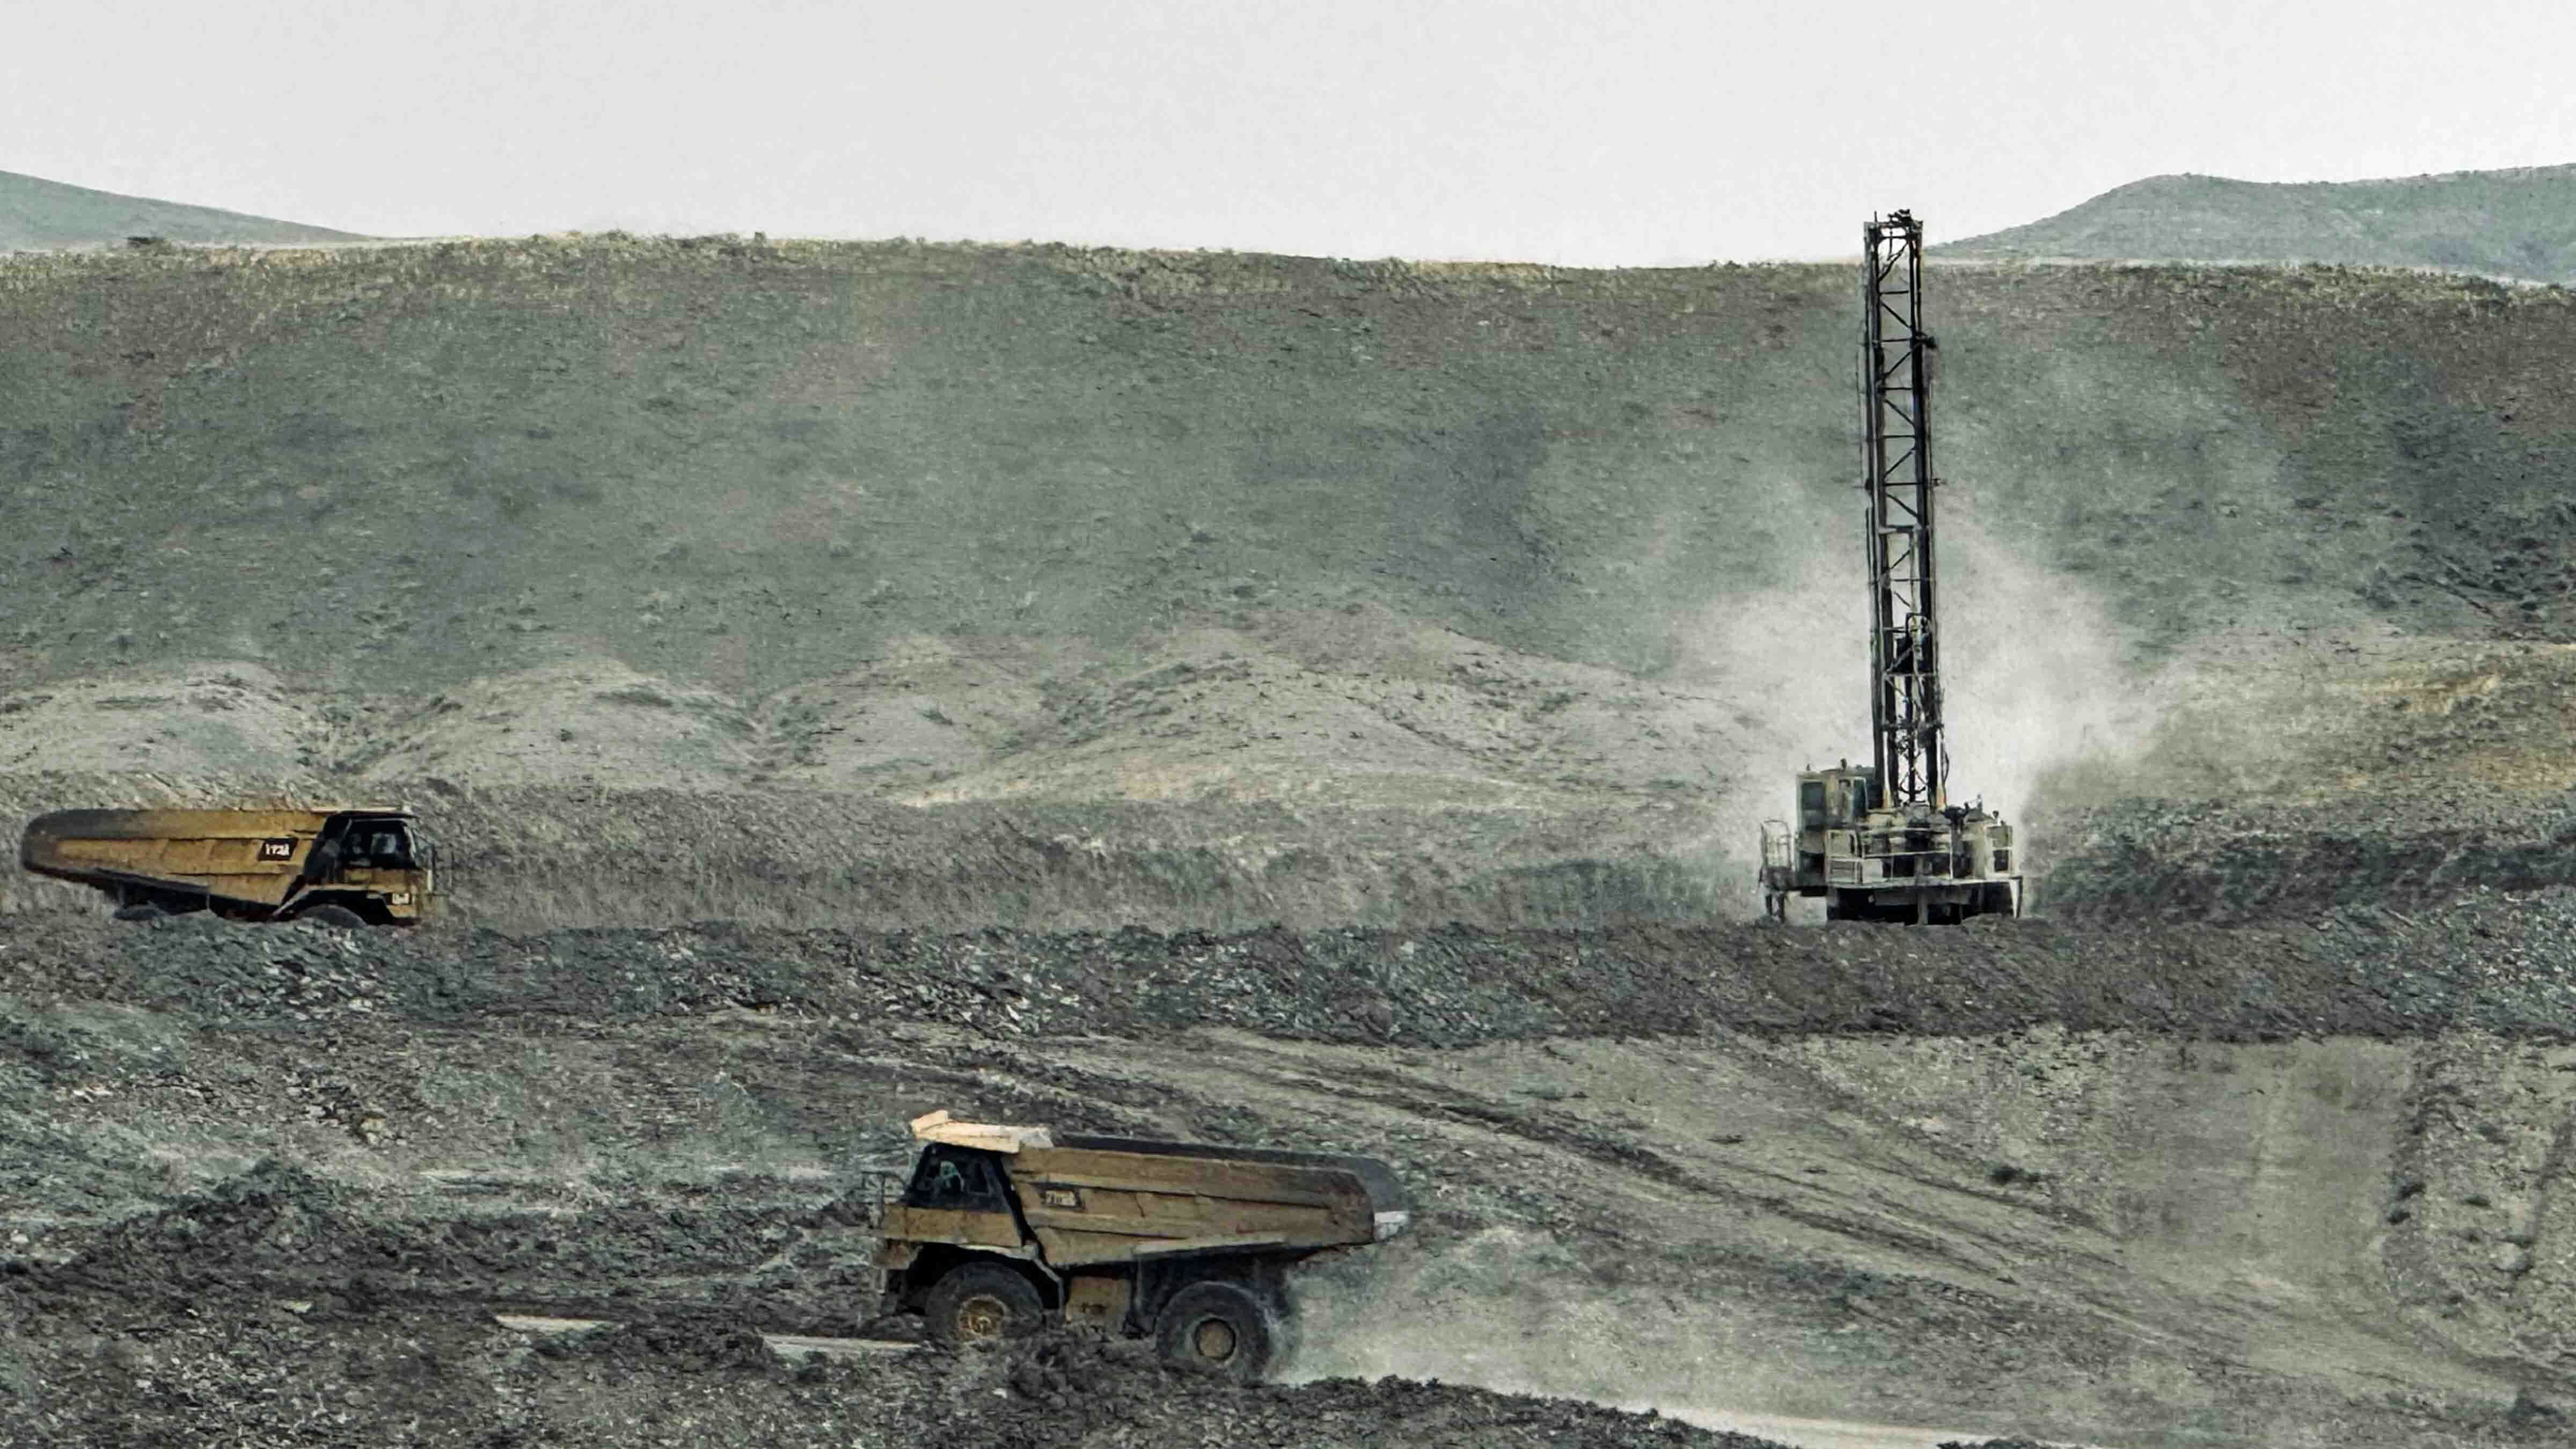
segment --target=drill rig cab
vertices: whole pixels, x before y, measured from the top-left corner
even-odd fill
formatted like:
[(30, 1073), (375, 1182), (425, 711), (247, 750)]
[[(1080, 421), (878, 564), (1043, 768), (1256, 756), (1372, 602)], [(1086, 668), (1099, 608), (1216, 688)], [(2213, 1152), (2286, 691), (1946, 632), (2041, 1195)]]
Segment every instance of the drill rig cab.
[(2009, 826), (1981, 805), (1950, 805), (1936, 604), (1934, 501), (1939, 481), (1932, 471), (1930, 413), (1932, 338), (1921, 326), (1921, 222), (1902, 210), (1865, 226), (1860, 367), (1866, 562), (1871, 601), (1872, 764), (1805, 771), (1798, 777), (1795, 822), (1772, 820), (1763, 825), (1758, 877), (1769, 916), (1784, 920), (1789, 895), (1824, 898), (1827, 919), (1954, 924), (1980, 914), (2018, 915), (2022, 896)]
[(1790, 895), (1824, 898), (1826, 919), (1955, 924), (1975, 915), (2018, 915), (2021, 883), (2014, 871), (2011, 827), (1980, 804), (1913, 809), (1880, 808), (1877, 770), (1844, 762), (1835, 768), (1802, 772), (1797, 781), (1797, 822), (1773, 820), (1764, 825), (1762, 883), (1767, 914), (1784, 920)]

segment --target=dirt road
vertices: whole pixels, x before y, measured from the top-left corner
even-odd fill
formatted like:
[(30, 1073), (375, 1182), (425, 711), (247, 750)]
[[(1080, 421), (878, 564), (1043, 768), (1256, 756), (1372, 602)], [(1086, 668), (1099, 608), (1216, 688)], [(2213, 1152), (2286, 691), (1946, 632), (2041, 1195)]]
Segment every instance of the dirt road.
[[(1943, 1443), (1975, 1439), (1971, 1432), (1742, 1413), (1710, 1407), (1633, 1403), (1612, 1406), (1632, 1411), (1655, 1410), (1664, 1415), (1709, 1428), (1767, 1439), (1797, 1449), (1928, 1449)], [(863, 1359), (927, 1351), (917, 1342), (763, 1333), (762, 1341), (782, 1359), (793, 1364), (810, 1358)], [(497, 1314), (494, 1320), (506, 1328), (534, 1334), (578, 1333), (617, 1326), (609, 1320)], [(2088, 1446), (2068, 1444), (2051, 1449), (2092, 1449)]]
[[(1657, 1405), (1659, 1412), (1706, 1428), (1758, 1437), (1800, 1449), (1939, 1449), (1942, 1445), (1978, 1443), (1984, 1436), (1972, 1432), (1740, 1413), (1689, 1407), (1676, 1408)], [(2103, 1449), (2099, 1446), (2057, 1440), (2029, 1441), (2053, 1449)]]

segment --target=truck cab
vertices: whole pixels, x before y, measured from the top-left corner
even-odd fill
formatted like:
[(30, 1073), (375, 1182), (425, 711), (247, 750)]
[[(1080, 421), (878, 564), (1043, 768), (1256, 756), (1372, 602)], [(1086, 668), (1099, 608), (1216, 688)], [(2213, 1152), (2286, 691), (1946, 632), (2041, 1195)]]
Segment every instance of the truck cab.
[(300, 898), (310, 900), (337, 898), (370, 923), (407, 924), (416, 922), (435, 891), (435, 850), (410, 817), (405, 814), (348, 812), (335, 815), (314, 843)]

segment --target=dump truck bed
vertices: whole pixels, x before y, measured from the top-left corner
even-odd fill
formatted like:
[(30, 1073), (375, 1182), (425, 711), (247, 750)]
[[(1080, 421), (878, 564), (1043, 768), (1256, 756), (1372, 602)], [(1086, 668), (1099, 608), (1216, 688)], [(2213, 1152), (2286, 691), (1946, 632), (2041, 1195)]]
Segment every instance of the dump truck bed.
[(1349, 1172), (1358, 1177), (1372, 1202), (1372, 1211), (1409, 1211), (1409, 1198), (1389, 1166), (1378, 1159), (1359, 1156), (1103, 1136), (1075, 1135), (1054, 1137), (1057, 1149), (1087, 1150), (1329, 1169)]
[(75, 809), (49, 813), (31, 820), (22, 836), (21, 863), (32, 872), (93, 885), (126, 885), (195, 891), (240, 901), (274, 906), (284, 900), (334, 811), (293, 810)]
[(1061, 1268), (1197, 1253), (1299, 1253), (1376, 1242), (1404, 1227), (1410, 1205), (1389, 1168), (1369, 1158), (1107, 1137), (1067, 1136), (1011, 1154), (1008, 1171), (1021, 1214), (1051, 1265)]

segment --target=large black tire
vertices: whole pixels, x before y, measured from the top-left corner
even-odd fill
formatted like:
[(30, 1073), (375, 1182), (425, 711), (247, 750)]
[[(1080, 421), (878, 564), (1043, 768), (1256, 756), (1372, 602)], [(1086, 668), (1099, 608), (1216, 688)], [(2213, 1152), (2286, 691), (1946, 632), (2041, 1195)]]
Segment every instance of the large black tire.
[(1286, 1315), (1276, 1302), (1239, 1283), (1206, 1280), (1183, 1289), (1168, 1302), (1156, 1322), (1157, 1352), (1167, 1363), (1213, 1373), (1241, 1382), (1253, 1382), (1284, 1369), (1294, 1350), (1294, 1337)]
[(935, 1283), (924, 1298), (925, 1332), (936, 1342), (950, 1346), (1023, 1337), (1035, 1331), (1044, 1320), (1044, 1304), (1035, 1286), (1018, 1271), (992, 1262), (968, 1262), (954, 1268)]
[(292, 918), (295, 922), (317, 925), (335, 929), (362, 929), (368, 924), (364, 918), (349, 908), (334, 904), (322, 904), (302, 910)]
[(137, 902), (117, 907), (112, 914), (114, 920), (125, 922), (148, 922), (160, 919), (168, 913), (159, 905), (149, 902)]

